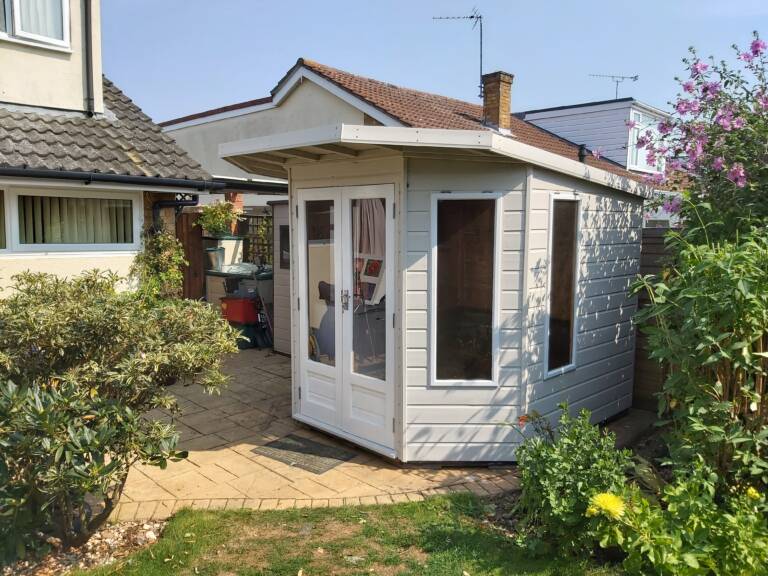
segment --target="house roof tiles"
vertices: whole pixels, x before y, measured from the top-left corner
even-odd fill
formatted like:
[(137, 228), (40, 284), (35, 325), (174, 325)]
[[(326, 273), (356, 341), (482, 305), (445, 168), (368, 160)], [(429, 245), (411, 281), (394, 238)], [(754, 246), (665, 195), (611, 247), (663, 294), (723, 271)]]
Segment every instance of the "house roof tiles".
[(109, 80), (103, 78), (105, 114), (93, 117), (82, 114), (56, 111), (26, 111), (17, 106), (0, 107), (0, 167), (74, 171), (124, 175), (196, 180), (208, 180), (212, 178), (201, 167)]

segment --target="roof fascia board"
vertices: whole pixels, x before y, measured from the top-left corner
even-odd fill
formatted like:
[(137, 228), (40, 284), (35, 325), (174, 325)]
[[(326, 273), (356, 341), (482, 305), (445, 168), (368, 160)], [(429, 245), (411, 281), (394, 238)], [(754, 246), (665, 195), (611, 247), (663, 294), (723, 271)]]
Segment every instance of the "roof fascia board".
[(584, 114), (595, 112), (600, 112), (619, 109), (629, 109), (636, 103), (632, 101), (618, 101), (616, 102), (604, 103), (592, 105), (582, 105), (565, 108), (565, 107), (552, 110), (545, 110), (537, 112), (524, 112), (524, 119), (529, 121), (546, 118), (551, 118)]
[(164, 132), (171, 132), (182, 129), (195, 126), (209, 123), (226, 119), (233, 118), (270, 109), (277, 107), (274, 102), (261, 104), (242, 108), (214, 114), (161, 127)]
[(101, 182), (95, 182), (88, 184), (82, 181), (76, 180), (69, 180), (22, 177), (0, 177), (0, 186), (19, 188), (45, 188), (91, 190), (116, 191), (151, 192), (159, 192), (169, 194), (193, 194), (197, 195), (202, 194), (202, 191), (190, 191), (190, 188), (186, 188), (167, 186), (150, 186)]
[(339, 143), (341, 139), (342, 124), (338, 124), (282, 133), (230, 142), (220, 143), (218, 147), (218, 153), (221, 158), (273, 151), (277, 150), (309, 146), (318, 144)]
[(294, 70), (273, 95), (274, 102), (278, 105), (305, 79), (311, 81), (343, 101), (387, 126), (402, 126), (403, 123), (362, 99), (305, 66), (301, 66)]
[(656, 115), (662, 118), (670, 118), (671, 116), (669, 113), (657, 108), (647, 104), (638, 101), (634, 101), (632, 105), (633, 108), (636, 108), (649, 113), (653, 115)]

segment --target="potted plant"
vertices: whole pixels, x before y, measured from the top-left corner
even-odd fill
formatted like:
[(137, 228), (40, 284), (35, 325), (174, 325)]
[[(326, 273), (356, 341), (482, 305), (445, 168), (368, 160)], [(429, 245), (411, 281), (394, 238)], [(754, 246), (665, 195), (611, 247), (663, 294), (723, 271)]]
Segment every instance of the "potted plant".
[(218, 201), (212, 204), (205, 205), (197, 221), (197, 225), (201, 226), (208, 235), (212, 237), (220, 237), (230, 235), (234, 224), (241, 219), (241, 210), (235, 207), (233, 203), (226, 201)]

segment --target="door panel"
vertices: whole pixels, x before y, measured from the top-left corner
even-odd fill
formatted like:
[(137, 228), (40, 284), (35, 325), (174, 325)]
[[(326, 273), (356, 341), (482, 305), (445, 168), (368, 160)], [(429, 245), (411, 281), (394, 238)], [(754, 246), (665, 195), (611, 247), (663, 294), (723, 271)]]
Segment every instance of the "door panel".
[(339, 431), (391, 449), (394, 445), (392, 418), (394, 414), (393, 370), (394, 254), (393, 185), (379, 185), (307, 190), (298, 190), (299, 212), (299, 245), (300, 339), (302, 356), (300, 362), (301, 414)]

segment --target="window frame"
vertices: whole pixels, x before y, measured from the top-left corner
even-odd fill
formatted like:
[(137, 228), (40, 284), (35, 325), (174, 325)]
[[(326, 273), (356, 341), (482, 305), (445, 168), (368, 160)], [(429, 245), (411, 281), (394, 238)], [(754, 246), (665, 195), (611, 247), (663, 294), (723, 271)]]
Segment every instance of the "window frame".
[(24, 31), (21, 27), (21, 20), (20, 16), (21, 10), (20, 4), (21, 0), (0, 0), (4, 5), (6, 9), (6, 31), (0, 30), (0, 39), (13, 41), (43, 47), (69, 50), (71, 48), (70, 25), (70, 0), (57, 0), (61, 3), (62, 9), (62, 31), (63, 39), (59, 39), (45, 36)]
[(10, 214), (8, 204), (9, 191), (7, 187), (0, 185), (0, 204), (2, 204), (4, 223), (5, 241), (5, 247), (0, 247), (0, 255), (4, 255), (10, 253), (11, 251)]
[[(547, 283), (545, 301), (544, 332), (544, 350), (543, 359), (544, 379), (554, 378), (577, 369), (578, 365), (577, 360), (578, 352), (577, 341), (579, 330), (579, 319), (578, 312), (579, 304), (578, 297), (580, 278), (580, 260), (582, 251), (581, 240), (582, 206), (581, 198), (578, 193), (562, 192), (551, 192), (549, 202), (549, 222), (547, 256)], [(554, 205), (556, 201), (576, 202), (576, 220), (575, 239), (576, 247), (574, 261), (574, 267), (573, 319), (571, 349), (571, 360), (568, 364), (549, 371), (550, 310), (551, 306), (552, 274), (553, 226), (554, 222)]]
[[(81, 252), (137, 253), (141, 248), (141, 238), (143, 223), (143, 195), (141, 191), (111, 191), (95, 189), (91, 190), (60, 188), (35, 188), (9, 187), (4, 189), (5, 195), (6, 227), (7, 233), (6, 250), (0, 250), (0, 254), (17, 253), (34, 254)], [(30, 196), (132, 200), (132, 210), (133, 242), (129, 243), (67, 244), (22, 244), (19, 237), (18, 200), (19, 196)]]
[[(428, 358), (429, 386), (435, 388), (499, 388), (500, 326), (500, 312), (501, 294), (500, 285), (501, 275), (499, 269), (501, 265), (503, 232), (503, 203), (502, 199), (506, 192), (482, 191), (444, 191), (432, 193), (430, 201), (430, 241), (428, 265), (428, 321), (429, 343)], [(494, 223), (493, 270), (492, 327), (491, 352), (492, 356), (492, 380), (441, 380), (437, 378), (437, 333), (436, 329), (437, 319), (437, 246), (438, 202), (453, 200), (494, 200)]]
[(636, 127), (629, 129), (629, 140), (627, 162), (627, 169), (652, 174), (663, 172), (662, 158), (658, 160), (659, 164), (656, 166), (649, 166), (645, 160), (645, 149), (638, 149), (636, 143), (638, 137), (647, 130), (651, 130), (655, 138), (659, 137), (657, 125), (663, 120), (643, 111), (631, 108), (630, 111), (630, 120), (636, 122)]

